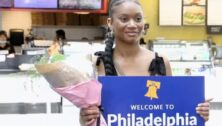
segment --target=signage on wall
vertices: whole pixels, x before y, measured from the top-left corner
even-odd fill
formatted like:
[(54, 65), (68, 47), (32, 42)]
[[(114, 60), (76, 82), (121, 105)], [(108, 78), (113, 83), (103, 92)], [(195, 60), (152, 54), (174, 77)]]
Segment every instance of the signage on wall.
[(42, 9), (56, 9), (57, 7), (57, 0), (47, 0), (47, 2), (44, 0), (14, 0), (14, 8), (28, 8), (39, 9), (37, 8)]
[(196, 25), (194, 26), (201, 25), (205, 25), (206, 15), (206, 0), (183, 0), (183, 25)]
[(12, 7), (12, 0), (1, 0), (0, 3), (0, 7), (3, 8), (8, 8)]
[(89, 0), (91, 1), (87, 0), (76, 1), (70, 0), (59, 0), (58, 2), (59, 8), (64, 9), (85, 9), (89, 10), (93, 9), (91, 10), (95, 9), (94, 10), (98, 9), (102, 9), (102, 0)]
[(222, 34), (222, 26), (207, 26), (207, 34)]
[(0, 3), (0, 10), (8, 10), (6, 9), (15, 10), (23, 10), (32, 11), (51, 12), (81, 12), (100, 13), (107, 13), (108, 7), (108, 0), (46, 0), (48, 1), (42, 0), (1, 0)]

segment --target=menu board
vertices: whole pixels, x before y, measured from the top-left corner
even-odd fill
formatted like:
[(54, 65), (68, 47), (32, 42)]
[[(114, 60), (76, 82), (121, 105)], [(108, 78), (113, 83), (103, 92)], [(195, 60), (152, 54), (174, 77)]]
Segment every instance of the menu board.
[(206, 0), (184, 0), (183, 3), (185, 5), (190, 5), (194, 4), (199, 5), (205, 5), (206, 4)]
[[(208, 16), (207, 21), (208, 25), (222, 26), (222, 16), (221, 11), (222, 13), (222, 6), (221, 8), (222, 4), (222, 0), (208, 0), (208, 7), (207, 11), (208, 15), (207, 13)], [(216, 28), (216, 30), (214, 27), (214, 30), (218, 31), (220, 29)]]
[(182, 23), (181, 19), (182, 3), (180, 0), (159, 0), (159, 25), (162, 26), (181, 26), (181, 21)]
[(206, 19), (206, 0), (183, 0), (183, 25), (205, 25)]
[(0, 7), (3, 8), (8, 8), (12, 7), (12, 0), (0, 0)]
[(81, 9), (92, 10), (90, 9), (94, 10), (98, 9), (102, 9), (102, 0), (59, 0), (59, 8), (64, 9)]
[(108, 1), (110, 0), (0, 0), (0, 9), (3, 10), (24, 10), (31, 11), (29, 10), (44, 12), (72, 12), (70, 13), (77, 12), (81, 12), (83, 11), (93, 13), (101, 13), (106, 14), (108, 10)]
[(39, 8), (42, 9), (48, 9), (46, 8), (52, 9), (56, 9), (57, 7), (57, 0), (14, 0), (14, 7), (17, 8), (32, 8), (36, 9), (34, 8), (39, 9)]

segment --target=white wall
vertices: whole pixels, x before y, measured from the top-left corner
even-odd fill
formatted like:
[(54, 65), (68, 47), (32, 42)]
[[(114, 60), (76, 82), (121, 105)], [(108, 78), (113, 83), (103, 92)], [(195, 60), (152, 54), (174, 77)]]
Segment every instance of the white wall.
[(24, 29), (25, 33), (26, 36), (27, 32), (27, 29), (31, 28), (31, 12), (24, 12), (20, 11), (22, 12), (14, 11), (2, 11), (1, 14), (2, 12), (2, 17), (0, 17), (1, 18), (0, 25), (1, 23), (0, 28), (1, 30), (1, 26), (2, 24), (2, 29), (8, 32), (9, 32), (9, 29), (17, 28), (22, 29)]

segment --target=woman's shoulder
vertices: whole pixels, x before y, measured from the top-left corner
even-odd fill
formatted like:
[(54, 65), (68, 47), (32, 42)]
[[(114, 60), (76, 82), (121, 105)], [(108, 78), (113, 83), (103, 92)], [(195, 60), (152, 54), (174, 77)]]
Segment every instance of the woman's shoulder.
[(144, 51), (148, 57), (151, 57), (153, 59), (160, 57), (162, 57), (164, 61), (169, 62), (169, 61), (166, 55), (164, 55), (164, 54), (153, 51), (146, 49)]
[[(170, 62), (167, 57), (166, 55), (160, 53), (145, 49), (144, 51), (145, 51), (147, 56), (151, 58), (151, 64), (150, 62), (151, 65), (156, 63), (153, 62), (158, 62), (156, 61), (161, 62), (162, 62), (162, 65), (164, 65), (166, 71), (166, 75), (172, 75), (171, 70)], [(154, 66), (156, 66), (155, 64)]]
[(152, 51), (145, 48), (142, 48), (143, 54), (149, 57), (150, 57), (154, 58), (155, 52)]

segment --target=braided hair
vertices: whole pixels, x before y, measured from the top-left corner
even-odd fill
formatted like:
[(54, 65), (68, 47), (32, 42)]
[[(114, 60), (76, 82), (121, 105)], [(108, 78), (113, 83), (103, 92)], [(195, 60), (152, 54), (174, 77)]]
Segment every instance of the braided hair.
[[(109, 76), (116, 76), (117, 74), (117, 72), (114, 66), (113, 57), (113, 51), (114, 39), (114, 35), (112, 33), (110, 28), (108, 28), (108, 32), (106, 36), (105, 43), (106, 47), (105, 45), (105, 50), (104, 52), (100, 51), (101, 52), (97, 52), (94, 54), (100, 57), (97, 60), (97, 61), (96, 65), (98, 66), (99, 65), (101, 60), (103, 61), (105, 70), (105, 74)], [(116, 7), (124, 3), (125, 2), (131, 1), (136, 3), (137, 4), (141, 6), (139, 2), (137, 1), (139, 0), (111, 0), (109, 6), (109, 17), (112, 18), (115, 10), (115, 6)]]

